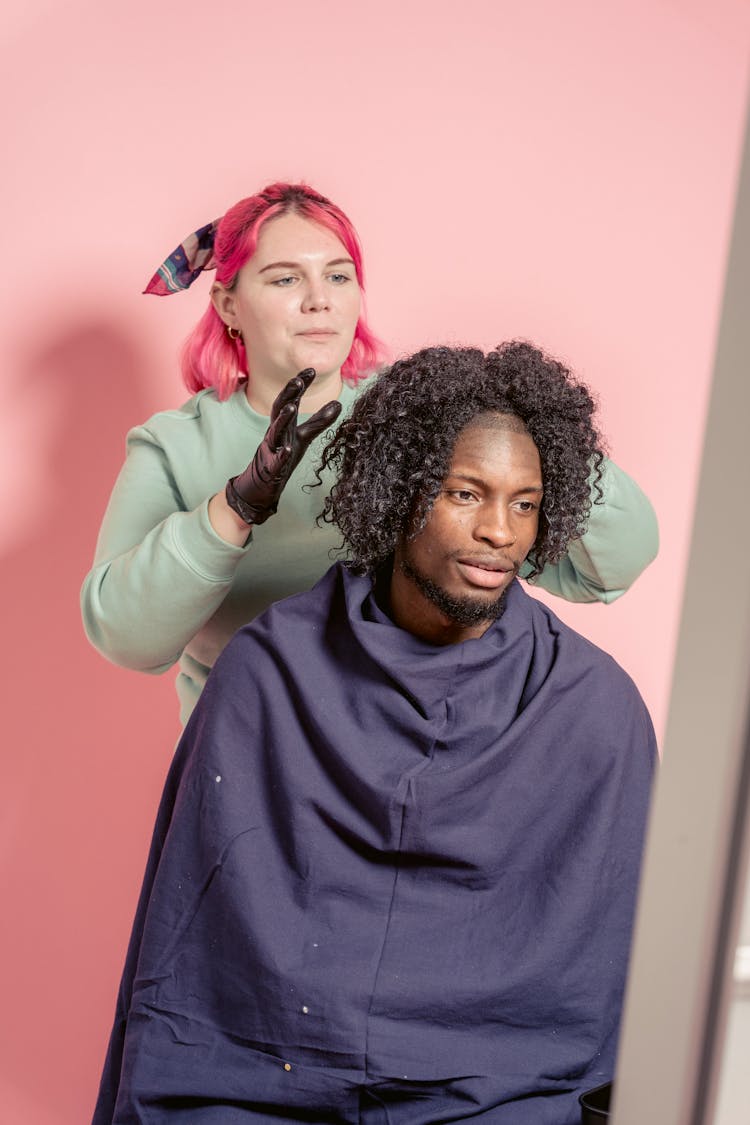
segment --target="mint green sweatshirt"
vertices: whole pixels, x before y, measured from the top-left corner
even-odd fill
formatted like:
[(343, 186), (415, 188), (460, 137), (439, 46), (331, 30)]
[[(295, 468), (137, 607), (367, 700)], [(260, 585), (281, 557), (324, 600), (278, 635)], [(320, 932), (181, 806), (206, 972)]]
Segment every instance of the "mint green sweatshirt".
[[(268, 418), (254, 412), (241, 389), (222, 404), (213, 391), (201, 391), (179, 409), (160, 412), (127, 435), (127, 458), (116, 482), (99, 534), (93, 567), (84, 580), (81, 596), (84, 626), (91, 643), (114, 664), (157, 674), (179, 662), (177, 685), (183, 723), (188, 719), (215, 659), (236, 630), (274, 601), (310, 587), (324, 573), (341, 541), (336, 529), (315, 524), (332, 477), (324, 477), (324, 488), (305, 488), (320, 458), (324, 436), (314, 441), (283, 493), (276, 516), (256, 528), (244, 548), (228, 544), (214, 532), (207, 514), (208, 499), (246, 466), (267, 430)], [(536, 581), (539, 586), (570, 601), (612, 601), (623, 593), (655, 556), (659, 542), (654, 510), (637, 484), (611, 462), (604, 463), (604, 504), (592, 505), (587, 534), (571, 544), (568, 555), (556, 565), (547, 567)], [(346, 413), (367, 384), (361, 382), (356, 389), (345, 385), (340, 397)]]

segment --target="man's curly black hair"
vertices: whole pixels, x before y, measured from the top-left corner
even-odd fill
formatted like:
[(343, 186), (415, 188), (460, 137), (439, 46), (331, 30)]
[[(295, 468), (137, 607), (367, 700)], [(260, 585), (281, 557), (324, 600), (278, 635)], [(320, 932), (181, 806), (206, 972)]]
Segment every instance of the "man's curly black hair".
[(544, 490), (537, 540), (529, 557), (533, 577), (565, 555), (570, 541), (583, 535), (591, 505), (590, 474), (600, 499), (602, 449), (599, 435), (593, 423), (594, 403), (589, 392), (566, 367), (527, 342), (515, 341), (501, 345), (487, 355), (475, 348), (430, 347), (401, 360), (379, 376), (358, 401), (323, 452), (321, 468), (332, 467), (338, 476), (320, 518), (339, 527), (353, 567), (361, 572), (372, 572), (389, 556), (404, 536), (419, 533), (450, 469), (453, 450), (459, 434), (477, 415), (488, 412), (509, 413), (521, 420), (540, 453)]

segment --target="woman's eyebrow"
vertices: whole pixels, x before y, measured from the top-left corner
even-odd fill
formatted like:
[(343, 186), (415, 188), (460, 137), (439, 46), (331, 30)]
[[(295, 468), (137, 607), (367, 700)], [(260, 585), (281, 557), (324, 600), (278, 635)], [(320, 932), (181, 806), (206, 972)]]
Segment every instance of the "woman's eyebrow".
[[(297, 269), (301, 268), (301, 263), (293, 261), (278, 261), (269, 264), (258, 271), (261, 274), (269, 270), (278, 268)], [(354, 266), (353, 260), (349, 258), (339, 258), (328, 261), (325, 265), (325, 269), (333, 266), (346, 264)]]

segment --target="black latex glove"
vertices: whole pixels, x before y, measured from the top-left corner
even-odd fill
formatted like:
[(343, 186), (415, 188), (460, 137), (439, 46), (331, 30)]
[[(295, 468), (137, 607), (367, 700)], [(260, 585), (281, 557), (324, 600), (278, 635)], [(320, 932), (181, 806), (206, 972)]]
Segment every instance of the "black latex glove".
[(335, 400), (326, 404), (302, 424), (297, 425), (297, 417), (300, 401), (315, 377), (315, 369), (309, 368), (302, 371), (288, 382), (274, 401), (271, 410), (269, 427), (249, 466), (242, 474), (230, 479), (226, 487), (227, 502), (247, 524), (261, 524), (276, 512), (279, 499), (288, 480), (312, 441), (336, 420), (341, 410), (341, 404)]

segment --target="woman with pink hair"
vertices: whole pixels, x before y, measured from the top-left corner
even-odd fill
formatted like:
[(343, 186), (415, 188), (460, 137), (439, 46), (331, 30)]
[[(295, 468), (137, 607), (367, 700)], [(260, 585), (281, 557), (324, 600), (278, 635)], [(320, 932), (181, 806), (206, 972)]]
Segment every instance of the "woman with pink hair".
[[(158, 674), (179, 662), (177, 685), (183, 722), (189, 716), (215, 659), (234, 632), (273, 601), (311, 586), (327, 569), (336, 540), (330, 527), (316, 525), (323, 497), (305, 488), (321, 455), (325, 432), (352, 406), (367, 381), (384, 362), (384, 350), (365, 322), (363, 258), (353, 224), (335, 204), (304, 184), (276, 183), (230, 208), (223, 218), (196, 231), (159, 268), (145, 291), (165, 296), (188, 287), (205, 269), (216, 268), (209, 307), (184, 345), (183, 377), (193, 396), (179, 409), (161, 412), (128, 434), (126, 461), (115, 485), (99, 535), (94, 563), (82, 586), (82, 612), (88, 638), (108, 659), (127, 667)], [(593, 499), (587, 530), (557, 565), (544, 568), (538, 584), (572, 601), (611, 601), (625, 591), (656, 554), (657, 532), (652, 507), (637, 485), (611, 462), (605, 462)]]

